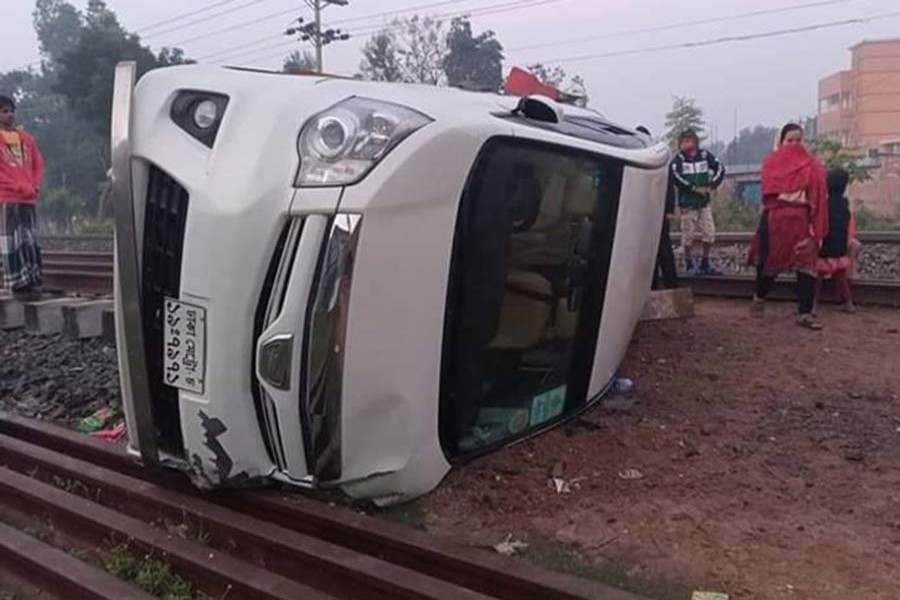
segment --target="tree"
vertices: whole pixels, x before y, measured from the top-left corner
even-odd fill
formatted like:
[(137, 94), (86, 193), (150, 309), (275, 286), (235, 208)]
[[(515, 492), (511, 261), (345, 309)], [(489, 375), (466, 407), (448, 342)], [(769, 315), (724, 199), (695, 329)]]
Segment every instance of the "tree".
[(397, 37), (400, 42), (397, 53), (403, 68), (405, 81), (410, 82), (438, 85), (446, 81), (443, 70), (444, 60), (447, 54), (447, 43), (446, 36), (443, 31), (443, 22), (429, 17), (420, 17), (416, 15), (411, 18), (395, 21), (398, 31)]
[(282, 71), (286, 73), (298, 73), (317, 72), (316, 57), (310, 52), (293, 51), (284, 61)]
[(536, 63), (526, 67), (526, 69), (538, 78), (543, 83), (554, 87), (558, 89), (564, 84), (566, 77), (566, 70), (558, 66), (551, 68), (547, 67), (541, 63)]
[(84, 218), (104, 217), (100, 200), (108, 164), (108, 126), (114, 66), (119, 60), (136, 59), (141, 73), (151, 68), (189, 62), (179, 48), (163, 48), (157, 55), (141, 44), (140, 39), (123, 28), (102, 0), (91, 0), (83, 13), (66, 0), (36, 0), (33, 20), (40, 47), (42, 61), (40, 69), (0, 73), (0, 91), (11, 94), (17, 101), (17, 121), (37, 137), (47, 163), (39, 213), (42, 225), (65, 231)]
[(366, 43), (362, 50), (363, 59), (360, 65), (360, 75), (365, 79), (374, 81), (397, 82), (404, 81), (403, 72), (397, 52), (397, 39), (391, 30), (385, 29), (373, 35)]
[(502, 85), (502, 63), (504, 58), (502, 46), (495, 36), (494, 31), (485, 31), (477, 36), (473, 35), (471, 23), (467, 17), (457, 17), (452, 20), (450, 31), (447, 36), (447, 44), (448, 52), (443, 61), (443, 68), (449, 85), (477, 89), (497, 91)]
[(851, 181), (862, 182), (870, 180), (871, 176), (868, 170), (860, 164), (861, 156), (850, 151), (844, 147), (840, 141), (832, 138), (825, 137), (813, 139), (808, 143), (810, 148), (828, 169), (842, 168), (848, 171)]
[(394, 21), (390, 26), (374, 34), (366, 44), (363, 50), (363, 59), (360, 66), (360, 73), (363, 78), (380, 81), (419, 83), (439, 85), (446, 81), (443, 68), (447, 50), (447, 41), (442, 21), (416, 15), (412, 17)]
[(59, 58), (60, 68), (55, 90), (64, 95), (72, 109), (93, 126), (104, 138), (108, 138), (109, 112), (112, 100), (113, 76), (116, 64), (121, 61), (131, 60), (136, 62), (138, 77), (150, 69), (189, 62), (180, 49), (164, 48), (156, 55), (147, 47), (142, 45), (139, 36), (128, 32), (120, 25), (115, 14), (107, 6), (103, 0), (90, 0), (83, 16), (84, 26), (76, 44)]
[(675, 96), (673, 99), (673, 105), (672, 109), (666, 116), (665, 125), (666, 131), (666, 138), (674, 148), (677, 144), (679, 135), (685, 130), (690, 129), (696, 131), (702, 142), (705, 137), (702, 133), (706, 125), (703, 115), (703, 111), (697, 104), (695, 99), (685, 97)]
[(584, 79), (579, 75), (572, 76), (567, 82), (568, 75), (564, 68), (558, 66), (550, 68), (540, 63), (535, 63), (525, 68), (534, 75), (542, 82), (564, 92), (580, 97), (582, 99), (576, 103), (580, 106), (587, 106), (588, 100), (586, 85)]
[(729, 164), (744, 164), (749, 165), (762, 163), (766, 156), (773, 150), (775, 139), (778, 134), (778, 128), (756, 125), (755, 127), (742, 129), (736, 138), (727, 145), (723, 158)]
[(40, 50), (46, 66), (52, 67), (67, 52), (77, 44), (83, 26), (82, 15), (75, 7), (64, 0), (37, 0), (33, 14), (33, 23), (38, 38)]

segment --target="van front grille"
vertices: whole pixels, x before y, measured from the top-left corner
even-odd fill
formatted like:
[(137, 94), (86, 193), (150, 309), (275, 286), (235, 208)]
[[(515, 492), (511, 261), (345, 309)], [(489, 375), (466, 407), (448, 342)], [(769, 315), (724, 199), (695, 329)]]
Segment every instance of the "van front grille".
[(160, 450), (176, 456), (183, 456), (184, 450), (181, 430), (178, 389), (164, 384), (163, 361), (164, 328), (163, 309), (165, 297), (179, 299), (183, 247), (189, 199), (187, 190), (156, 166), (151, 166), (148, 175), (143, 243), (142, 281), (142, 303), (143, 327), (149, 384), (153, 405), (153, 414)]

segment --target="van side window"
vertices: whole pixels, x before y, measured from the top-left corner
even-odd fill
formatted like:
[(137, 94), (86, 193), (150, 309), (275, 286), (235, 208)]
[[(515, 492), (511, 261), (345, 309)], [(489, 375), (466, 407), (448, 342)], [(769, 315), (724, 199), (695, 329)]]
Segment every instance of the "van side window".
[(586, 362), (573, 360), (575, 346), (594, 349), (602, 295), (592, 283), (607, 265), (598, 260), (605, 236), (612, 236), (610, 218), (621, 180), (621, 167), (609, 159), (513, 141), (496, 143), (482, 154), (463, 199), (458, 219), (448, 310), (441, 401), (442, 439), (452, 455), (461, 456), (485, 450), (558, 420), (584, 404), (589, 368), (573, 368)]

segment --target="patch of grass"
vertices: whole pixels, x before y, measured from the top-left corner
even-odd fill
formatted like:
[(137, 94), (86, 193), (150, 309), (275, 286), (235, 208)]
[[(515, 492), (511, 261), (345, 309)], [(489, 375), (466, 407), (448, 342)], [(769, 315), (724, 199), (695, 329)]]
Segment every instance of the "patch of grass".
[(401, 524), (415, 529), (426, 530), (426, 512), (422, 504), (418, 502), (417, 501), (384, 508), (377, 508), (372, 512), (373, 516), (379, 517), (385, 520)]
[(189, 515), (185, 512), (182, 517), (182, 523), (174, 525), (165, 521), (160, 522), (161, 527), (171, 534), (175, 535), (184, 540), (205, 546), (209, 544), (211, 538), (210, 534), (205, 528), (202, 523), (193, 524)]
[(163, 600), (195, 600), (197, 596), (192, 585), (174, 572), (169, 564), (150, 555), (146, 555), (140, 558), (134, 556), (127, 545), (118, 545), (108, 552), (103, 565), (106, 571), (115, 576), (131, 583), (145, 591)]
[(520, 554), (525, 560), (548, 570), (599, 582), (605, 585), (625, 590), (656, 600), (685, 600), (691, 597), (690, 589), (680, 585), (657, 581), (651, 581), (644, 577), (632, 575), (626, 565), (615, 562), (594, 562), (561, 544), (547, 540), (529, 540), (529, 547)]
[(896, 218), (893, 219), (879, 215), (863, 206), (858, 209), (855, 214), (857, 222), (858, 229), (864, 231), (900, 231), (900, 219)]
[(755, 231), (758, 225), (761, 209), (757, 206), (750, 206), (722, 196), (716, 196), (712, 202), (712, 207), (716, 229), (723, 232), (738, 231)]
[(56, 487), (63, 490), (68, 493), (99, 503), (100, 501), (101, 490), (99, 488), (93, 490), (83, 482), (79, 480), (65, 478), (54, 475), (50, 482)]

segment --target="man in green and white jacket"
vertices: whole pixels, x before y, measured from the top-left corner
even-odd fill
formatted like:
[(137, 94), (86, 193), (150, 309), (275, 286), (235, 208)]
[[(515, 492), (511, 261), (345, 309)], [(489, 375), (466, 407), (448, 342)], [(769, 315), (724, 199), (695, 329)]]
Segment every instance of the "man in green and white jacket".
[[(687, 271), (692, 275), (715, 275), (719, 273), (711, 266), (709, 260), (710, 251), (715, 239), (715, 227), (711, 205), (711, 194), (722, 183), (725, 173), (724, 167), (713, 154), (699, 148), (699, 138), (694, 130), (688, 129), (681, 133), (678, 141), (679, 151), (671, 163), (672, 180), (678, 193), (678, 204), (680, 212), (682, 243)], [(703, 253), (700, 267), (696, 268), (693, 259), (692, 248), (698, 236), (702, 244)]]

